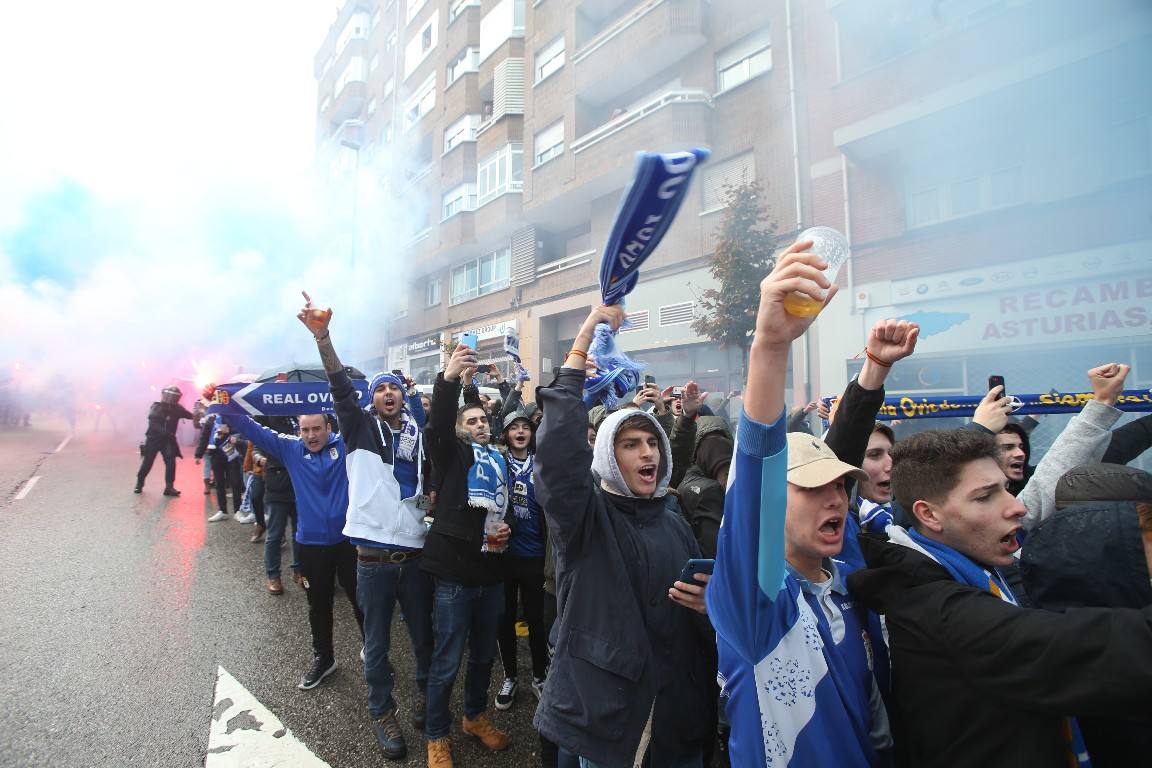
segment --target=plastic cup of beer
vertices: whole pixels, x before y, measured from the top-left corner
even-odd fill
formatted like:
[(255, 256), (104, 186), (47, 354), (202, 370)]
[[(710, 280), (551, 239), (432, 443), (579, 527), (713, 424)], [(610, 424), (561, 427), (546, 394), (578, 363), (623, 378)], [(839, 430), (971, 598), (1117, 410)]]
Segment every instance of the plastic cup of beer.
[(507, 539), (501, 539), (500, 534), (503, 531), (504, 523), (500, 521), (488, 521), (485, 526), (485, 530), (487, 551), (491, 553), (502, 553), (506, 549), (507, 543)]
[[(834, 282), (839, 269), (850, 256), (850, 247), (845, 236), (833, 228), (822, 226), (806, 229), (797, 237), (797, 241), (811, 240), (813, 244), (807, 251), (821, 257), (828, 266), (822, 271), (829, 282)], [(823, 302), (815, 301), (804, 293), (794, 292), (785, 297), (784, 308), (788, 313), (798, 317), (811, 317), (817, 315), (823, 307)]]

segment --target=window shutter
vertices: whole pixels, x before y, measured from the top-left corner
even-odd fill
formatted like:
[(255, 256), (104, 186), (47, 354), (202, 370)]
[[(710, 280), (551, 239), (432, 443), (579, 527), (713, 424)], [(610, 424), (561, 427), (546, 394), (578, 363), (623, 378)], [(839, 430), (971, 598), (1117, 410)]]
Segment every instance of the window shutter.
[(725, 206), (724, 187), (728, 185), (738, 185), (755, 179), (754, 156), (752, 152), (747, 152), (715, 164), (711, 168), (705, 167), (702, 182), (703, 195), (702, 208), (704, 212), (714, 210)]

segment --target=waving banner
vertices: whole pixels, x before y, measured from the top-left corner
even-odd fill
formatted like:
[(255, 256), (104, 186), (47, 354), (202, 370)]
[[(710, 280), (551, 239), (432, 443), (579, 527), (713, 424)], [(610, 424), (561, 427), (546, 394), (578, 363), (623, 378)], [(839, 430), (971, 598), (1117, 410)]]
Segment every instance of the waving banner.
[[(599, 279), (603, 303), (609, 305), (620, 304), (637, 283), (640, 267), (652, 253), (668, 229), (686, 195), (693, 172), (710, 154), (709, 150), (698, 148), (687, 152), (665, 153), (637, 152), (633, 178), (624, 195), (602, 257)], [(589, 352), (597, 361), (597, 373), (586, 381), (584, 400), (590, 404), (600, 401), (611, 410), (639, 383), (639, 372), (644, 366), (629, 359), (616, 345), (614, 335), (605, 323), (598, 327)]]
[[(248, 415), (253, 416), (296, 416), (319, 413), (329, 413), (335, 410), (327, 381), (291, 383), (275, 382), (223, 384), (216, 388), (214, 397), (207, 409), (208, 414)], [(364, 380), (353, 380), (352, 384), (356, 389), (361, 407), (369, 406), (368, 382)]]
[[(952, 417), (972, 418), (984, 396), (918, 397), (902, 396), (886, 398), (877, 415), (877, 420), (895, 420)], [(1061, 392), (1053, 390), (1047, 393), (1011, 395), (1015, 400), (1012, 415), (1055, 414), (1074, 414), (1079, 412), (1087, 401), (1094, 399), (1093, 392)], [(1152, 412), (1152, 390), (1125, 390), (1120, 394), (1115, 407), (1122, 411), (1137, 412)], [(824, 398), (830, 408), (839, 398)]]

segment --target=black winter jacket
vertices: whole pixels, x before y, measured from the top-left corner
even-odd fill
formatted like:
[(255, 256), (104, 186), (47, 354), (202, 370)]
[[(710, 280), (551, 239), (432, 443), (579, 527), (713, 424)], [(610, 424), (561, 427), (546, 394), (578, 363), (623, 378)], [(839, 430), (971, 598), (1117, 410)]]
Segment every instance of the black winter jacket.
[(652, 766), (662, 766), (701, 747), (708, 734), (709, 666), (715, 638), (705, 617), (671, 602), (667, 593), (687, 559), (699, 556), (699, 549), (672, 496), (642, 499), (614, 495), (596, 487), (590, 470), (593, 456), (586, 439), (588, 412), (581, 399), (584, 371), (564, 368), (551, 386), (537, 390), (537, 399), (545, 413), (537, 438), (535, 481), (538, 497), (544, 509), (556, 564), (559, 623), (556, 651), (534, 722), (543, 736), (607, 768), (631, 768), (649, 714), (654, 712), (650, 754)]
[(859, 538), (869, 567), (848, 577), (851, 595), (886, 617), (892, 663), (892, 696), (888, 699), (898, 766), (965, 768), (1046, 768), (1066, 764), (1061, 725), (1065, 715), (1115, 717), (1149, 709), (1152, 697), (1152, 609), (1075, 609), (1062, 613), (1016, 607), (987, 592), (956, 582), (939, 564), (915, 550), (887, 542), (883, 536), (865, 534)]
[[(472, 445), (458, 438), (456, 432), (457, 406), (461, 390), (461, 382), (447, 382), (441, 372), (435, 383), (428, 433), (428, 453), (435, 468), (438, 484), (438, 494), (435, 518), (424, 545), (421, 568), (434, 576), (466, 586), (482, 586), (500, 583), (503, 579), (503, 554), (489, 554), (482, 551), (486, 513), (468, 504), (468, 473), (474, 461)], [(465, 402), (480, 406), (476, 389), (468, 386), (465, 390)]]

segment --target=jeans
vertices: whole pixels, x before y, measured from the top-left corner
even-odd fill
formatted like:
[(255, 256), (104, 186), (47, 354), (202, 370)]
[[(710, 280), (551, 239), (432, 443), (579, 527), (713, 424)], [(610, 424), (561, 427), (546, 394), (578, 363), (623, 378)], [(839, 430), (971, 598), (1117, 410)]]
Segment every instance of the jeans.
[(248, 497), (250, 501), (252, 511), (256, 518), (256, 522), (261, 529), (266, 529), (266, 521), (264, 503), (264, 481), (262, 476), (258, 475), (253, 475), (249, 486)]
[(292, 571), (299, 571), (299, 549), (294, 537), (296, 525), (296, 505), (291, 502), (283, 502), (267, 501), (265, 505), (267, 524), (264, 552), (266, 573), (269, 579), (281, 577), (281, 544), (284, 538), (289, 517), (292, 522), (293, 534), (290, 539), (292, 550)]
[(363, 637), (364, 617), (356, 602), (357, 577), (356, 549), (347, 541), (332, 545), (299, 545), (301, 572), (305, 579), (305, 589), (309, 605), (309, 618), (314, 655), (329, 660), (334, 659), (333, 636), (333, 606), (337, 581), (344, 590), (353, 607), (355, 616)]
[(539, 680), (545, 677), (549, 663), (548, 644), (548, 627), (544, 622), (544, 557), (505, 556), (504, 613), (500, 623), (498, 635), (500, 653), (505, 677), (516, 679), (518, 670), (517, 649), (518, 641), (515, 630), (518, 600), (522, 605), (524, 617), (529, 630), (529, 647), (531, 652), (533, 676)]
[(357, 600), (364, 615), (365, 664), (364, 675), (368, 690), (369, 714), (375, 719), (395, 709), (393, 668), (389, 661), (392, 619), (395, 603), (399, 600), (406, 622), (416, 661), (416, 689), (421, 692), (426, 691), (434, 644), (432, 625), (433, 582), (431, 576), (420, 569), (420, 559), (416, 558), (400, 564), (357, 562)]
[(435, 647), (428, 679), (426, 737), (431, 740), (449, 736), (451, 722), (450, 705), (451, 692), (459, 669), (466, 644), (470, 653), (464, 691), (464, 714), (471, 720), (486, 711), (492, 669), (497, 649), (497, 628), (503, 605), (503, 585), (467, 586), (436, 578), (433, 611)]

